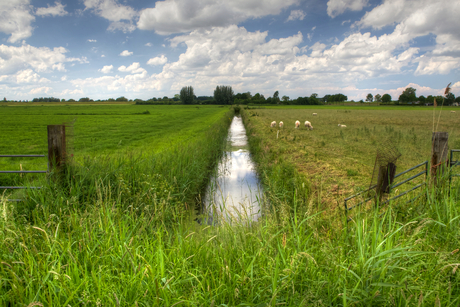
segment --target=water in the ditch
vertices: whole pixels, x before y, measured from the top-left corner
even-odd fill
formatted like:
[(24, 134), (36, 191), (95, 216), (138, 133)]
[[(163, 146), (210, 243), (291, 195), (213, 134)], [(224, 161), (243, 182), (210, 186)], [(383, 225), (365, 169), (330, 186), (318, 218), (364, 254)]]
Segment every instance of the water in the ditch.
[(228, 221), (241, 220), (256, 220), (261, 216), (262, 192), (255, 170), (255, 166), (250, 156), (245, 129), (241, 117), (234, 116), (229, 131), (227, 151), (219, 163), (217, 176), (212, 178), (206, 192), (205, 203), (205, 216), (206, 214), (212, 224), (221, 219)]

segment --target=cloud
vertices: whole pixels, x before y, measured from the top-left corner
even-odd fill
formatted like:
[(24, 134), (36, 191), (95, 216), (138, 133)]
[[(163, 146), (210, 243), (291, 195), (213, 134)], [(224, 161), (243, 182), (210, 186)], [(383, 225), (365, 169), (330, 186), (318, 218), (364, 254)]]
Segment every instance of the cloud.
[(115, 0), (84, 0), (85, 10), (90, 10), (99, 16), (111, 21), (111, 23), (107, 29), (111, 31), (120, 30), (126, 33), (134, 31), (136, 27), (134, 26), (132, 21), (138, 16), (137, 11), (129, 6), (124, 5), (120, 4)]
[(130, 56), (134, 53), (132, 52), (130, 52), (127, 50), (125, 50), (118, 55), (123, 56)]
[(375, 29), (381, 29), (387, 26), (395, 26), (394, 31), (391, 36), (398, 36), (407, 44), (415, 38), (432, 34), (436, 35), (436, 45), (433, 50), (429, 51), (422, 55), (415, 61), (419, 63), (416, 72), (417, 75), (422, 75), (438, 73), (445, 74), (460, 67), (460, 33), (458, 30), (460, 27), (460, 4), (436, 0), (431, 1), (425, 0), (421, 0), (416, 2), (405, 0), (398, 1), (392, 0), (387, 0), (364, 15), (362, 19), (355, 24), (361, 28), (371, 27)]
[(154, 46), (153, 45), (153, 44), (149, 42), (144, 45), (148, 47)]
[(369, 0), (329, 0), (327, 3), (327, 13), (330, 17), (334, 18), (339, 15), (343, 13), (347, 10), (356, 11), (360, 11), (367, 5), (368, 1)]
[(102, 67), (104, 68), (97, 70), (105, 74), (107, 74), (111, 72), (112, 72), (113, 66), (114, 65), (108, 65), (104, 66)]
[(139, 62), (134, 62), (134, 63), (127, 67), (123, 65), (118, 68), (118, 71), (124, 72), (128, 72), (133, 74), (137, 74), (146, 72), (145, 69), (141, 68)]
[(164, 65), (167, 61), (167, 57), (166, 57), (163, 55), (160, 56), (162, 57), (155, 57), (148, 60), (147, 64), (150, 65), (154, 66), (157, 65)]
[(128, 33), (133, 32), (136, 28), (136, 27), (132, 22), (114, 21), (109, 26), (107, 30), (112, 31), (121, 31), (124, 33)]
[(39, 16), (49, 16), (47, 15), (54, 16), (63, 16), (68, 15), (68, 12), (64, 10), (65, 6), (66, 5), (63, 5), (59, 2), (56, 1), (54, 7), (50, 7), (49, 5), (49, 3), (47, 8), (42, 7), (37, 9), (35, 14)]
[(98, 41), (95, 39), (89, 39), (86, 41), (93, 43), (94, 41), (94, 43)]
[(35, 88), (31, 90), (30, 90), (29, 94), (41, 94), (39, 93), (49, 94), (47, 93), (53, 89), (50, 87), (38, 87), (40, 88)]
[(208, 0), (204, 1), (194, 0), (166, 0), (164, 1), (157, 1), (154, 8), (148, 8), (141, 11), (137, 25), (139, 29), (146, 30), (153, 30), (157, 33), (163, 35), (178, 33), (190, 32), (199, 29), (209, 29), (216, 27), (228, 26), (232, 24), (237, 24), (247, 19), (279, 14), (281, 10), (299, 2), (299, 0), (269, 0), (265, 1), (253, 0), (238, 0), (234, 1), (216, 0)]
[(299, 20), (303, 20), (306, 15), (302, 10), (292, 10), (286, 22), (290, 21)]
[(68, 51), (63, 47), (56, 47), (52, 49), (45, 47), (41, 47), (39, 48), (28, 45), (23, 45), (19, 47), (12, 46), (0, 45), (0, 73), (4, 73), (9, 74), (14, 73), (25, 68), (31, 68), (38, 72), (44, 72), (54, 70), (63, 70), (65, 62), (74, 61), (83, 61), (83, 59), (73, 58), (66, 58), (65, 53)]
[(106, 56), (104, 54), (100, 56), (103, 58)]
[(0, 31), (8, 35), (12, 35), (8, 38), (8, 42), (14, 43), (29, 37), (32, 35), (33, 28), (30, 24), (36, 19), (31, 13), (31, 8), (29, 0), (9, 0), (7, 1), (0, 1)]

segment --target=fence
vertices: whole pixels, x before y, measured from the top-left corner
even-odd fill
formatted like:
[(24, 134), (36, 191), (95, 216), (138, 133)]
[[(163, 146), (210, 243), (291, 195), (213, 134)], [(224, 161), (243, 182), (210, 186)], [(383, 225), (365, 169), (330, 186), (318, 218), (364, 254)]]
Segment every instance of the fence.
[[(347, 214), (351, 210), (364, 204), (373, 199), (375, 199), (379, 196), (373, 190), (377, 188), (377, 184), (376, 184), (363, 191), (360, 192), (349, 197), (344, 200), (344, 205)], [(428, 174), (428, 160), (421, 163), (394, 176), (394, 179), (398, 178), (412, 171), (424, 166), (424, 170), (410, 177), (399, 182), (390, 184), (388, 187), (388, 193), (389, 193), (396, 188), (402, 185), (410, 182), (423, 175), (427, 178)], [(421, 187), (426, 184), (426, 179), (425, 182), (419, 184), (381, 203), (382, 205), (399, 198)], [(348, 208), (348, 202), (357, 197), (367, 192), (372, 195), (364, 200)], [(409, 202), (415, 200), (418, 196), (409, 201)]]
[[(65, 125), (47, 125), (48, 137), (48, 155), (0, 155), (0, 158), (48, 158), (48, 165), (47, 170), (37, 170), (27, 171), (23, 170), (15, 171), (8, 170), (4, 171), (0, 171), (0, 173), (8, 174), (12, 174), (16, 173), (20, 174), (43, 173), (48, 173), (52, 169), (58, 169), (64, 166), (65, 162), (66, 148)], [(20, 189), (39, 189), (42, 187), (16, 186), (0, 186), (0, 190), (7, 190), (11, 189), (13, 190)], [(8, 201), (23, 201), (20, 199), (8, 199)]]
[[(39, 170), (27, 171), (23, 170), (15, 171), (0, 171), (0, 173), (11, 174), (17, 173), (20, 174), (45, 173), (45, 174), (49, 172), (49, 162), (47, 170)], [(0, 158), (44, 158), (47, 156), (45, 155), (0, 155)], [(0, 186), (0, 190), (13, 189), (40, 189), (41, 187), (16, 186)], [(8, 199), (8, 201), (21, 201), (21, 199)]]

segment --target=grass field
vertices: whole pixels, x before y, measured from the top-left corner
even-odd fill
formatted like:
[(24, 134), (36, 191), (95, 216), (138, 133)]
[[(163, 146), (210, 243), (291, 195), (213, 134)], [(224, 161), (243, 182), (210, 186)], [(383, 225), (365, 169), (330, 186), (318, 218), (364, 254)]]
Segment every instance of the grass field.
[[(460, 148), (460, 113), (451, 113), (447, 107), (440, 113), (441, 108), (437, 108), (433, 120), (433, 109), (408, 107), (317, 107), (313, 108), (285, 107), (268, 108), (247, 110), (248, 118), (256, 133), (261, 138), (264, 155), (275, 165), (285, 161), (292, 165), (310, 182), (315, 193), (321, 193), (320, 200), (324, 207), (343, 202), (343, 198), (351, 195), (358, 189), (369, 186), (373, 172), (377, 149), (381, 143), (390, 143), (402, 154), (397, 163), (397, 173), (401, 172), (426, 160), (430, 160), (432, 130), (449, 132), (449, 148)], [(285, 122), (284, 129), (270, 128), (272, 120)], [(304, 120), (309, 120), (315, 128), (311, 131), (303, 127)], [(301, 122), (301, 129), (295, 129), (293, 125), (297, 119)], [(339, 128), (337, 124), (345, 124), (347, 128)], [(311, 114), (318, 113), (317, 117)]]
[[(47, 125), (57, 125), (65, 123), (73, 123), (67, 130), (69, 151), (77, 161), (81, 161), (84, 157), (107, 156), (113, 156), (119, 153), (137, 155), (158, 153), (182, 143), (186, 144), (202, 137), (209, 128), (221, 119), (228, 109), (216, 106), (206, 107), (188, 106), (138, 106), (134, 105), (70, 106), (63, 105), (57, 106), (18, 106), (0, 107), (2, 139), (0, 143), (0, 154), (47, 154)], [(47, 168), (46, 159), (0, 158), (0, 170), (19, 170), (21, 165), (24, 170), (39, 170)], [(6, 180), (17, 180), (31, 178), (29, 174), (23, 177), (9, 175), (0, 177), (0, 185), (8, 185)]]
[[(241, 110), (248, 131), (249, 143), (271, 206), (257, 222), (224, 223), (217, 227), (197, 224), (192, 211), (222, 153), (233, 110), (215, 108), (215, 112), (200, 120), (201, 130), (188, 139), (160, 147), (133, 142), (118, 148), (117, 137), (100, 148), (80, 143), (77, 123), (75, 127), (75, 156), (81, 150), (83, 157), (74, 159), (62, 175), (52, 173), (43, 183), (44, 189), (26, 191), (24, 203), (18, 204), (0, 201), (0, 306), (309, 306), (457, 306), (460, 302), (459, 250), (460, 232), (459, 184), (455, 180), (451, 190), (422, 189), (423, 197), (404, 211), (388, 206), (382, 216), (375, 212), (357, 215), (348, 224), (342, 212), (323, 213), (338, 203), (326, 203), (317, 180), (323, 176), (324, 192), (335, 176), (345, 186), (366, 181), (365, 173), (355, 163), (370, 154), (368, 161), (372, 166), (374, 130), (387, 135), (402, 135), (397, 147), (408, 155), (415, 149), (425, 150), (421, 123), (413, 129), (417, 139), (412, 144), (406, 134), (413, 130), (403, 124), (409, 120), (398, 110), (383, 109), (382, 115), (373, 110), (329, 108), (309, 109), (267, 109)], [(291, 126), (296, 119), (304, 121), (312, 111), (319, 115), (310, 121), (316, 129), (295, 131)], [(274, 120), (284, 120), (286, 127), (277, 140), (268, 123)], [(64, 120), (72, 113), (89, 113), (88, 107), (80, 107), (57, 119)], [(152, 115), (131, 115), (133, 106), (119, 106), (127, 110), (129, 118), (144, 118)], [(170, 113), (195, 112), (200, 110), (170, 108)], [(350, 144), (364, 144), (362, 153), (357, 155)], [(41, 117), (30, 110), (30, 125)], [(347, 125), (347, 130), (337, 130), (337, 120)], [(157, 125), (166, 127), (164, 116), (157, 118)], [(394, 123), (396, 133), (386, 126), (389, 119)], [(113, 155), (97, 154), (112, 149), (118, 153)], [(187, 134), (190, 126), (184, 125), (178, 131)], [(415, 113), (417, 118), (429, 118), (421, 113)], [(90, 117), (107, 115), (80, 115)], [(346, 170), (358, 170), (357, 174)], [(311, 169), (318, 171), (310, 175)], [(311, 164), (317, 168), (307, 168)]]

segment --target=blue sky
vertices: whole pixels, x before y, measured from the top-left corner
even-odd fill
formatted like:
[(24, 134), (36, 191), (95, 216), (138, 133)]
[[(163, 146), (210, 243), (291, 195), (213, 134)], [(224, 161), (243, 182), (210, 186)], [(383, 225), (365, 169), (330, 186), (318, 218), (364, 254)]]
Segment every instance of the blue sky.
[(268, 97), (278, 90), (281, 96), (296, 97), (342, 93), (355, 100), (364, 99), (368, 93), (379, 94), (389, 93), (395, 100), (405, 87), (411, 86), (417, 89), (417, 95), (441, 95), (448, 83), (452, 82), (452, 91), (456, 96), (460, 96), (460, 1), (432, 0), (323, 0), (172, 0), (156, 1), (128, 0), (75, 0), (69, 1), (9, 0), (0, 2), (0, 95), (9, 99), (23, 100), (38, 97), (81, 98), (104, 99), (124, 96), (130, 99), (173, 96), (184, 86), (193, 86), (197, 95), (212, 95), (216, 85), (231, 85), (236, 93), (249, 91), (253, 94), (258, 92)]

